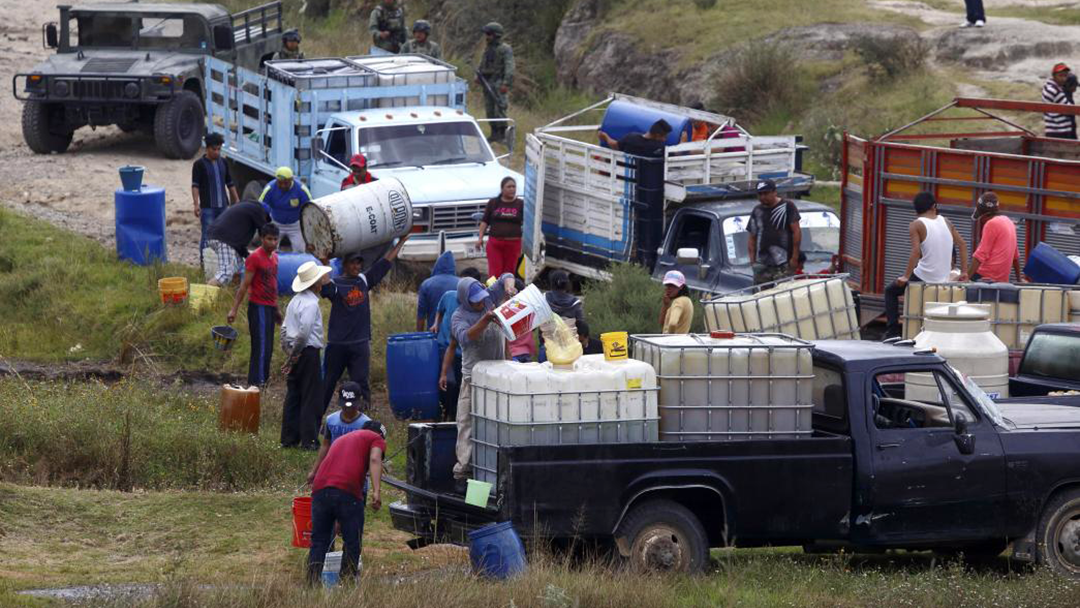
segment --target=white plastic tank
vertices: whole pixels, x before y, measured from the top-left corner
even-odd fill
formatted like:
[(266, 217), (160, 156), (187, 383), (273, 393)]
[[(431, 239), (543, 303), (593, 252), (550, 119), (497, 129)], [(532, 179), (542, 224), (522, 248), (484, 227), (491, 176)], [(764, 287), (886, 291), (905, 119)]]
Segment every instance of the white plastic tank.
[(314, 245), (316, 257), (339, 257), (347, 253), (357, 252), (386, 243), (409, 232), (412, 227), (412, 206), (410, 197), (399, 180), (392, 178), (382, 178), (375, 181), (321, 197), (304, 206), (301, 213), (301, 229), (306, 243)]
[[(452, 83), (456, 76), (456, 67), (421, 55), (397, 55), (395, 56), (376, 56), (350, 57), (349, 59), (376, 72), (378, 85), (384, 87)], [(420, 96), (384, 97), (378, 101), (378, 107), (399, 107), (421, 105)], [(448, 95), (427, 95), (426, 105), (450, 106), (450, 101)]]
[(751, 335), (714, 332), (709, 335), (632, 336), (633, 358), (650, 363), (656, 370), (659, 380), (660, 440), (665, 441), (700, 441), (806, 437), (812, 433), (813, 379), (812, 344), (779, 334)]
[(706, 326), (709, 331), (760, 332), (777, 332), (808, 340), (823, 339), (859, 339), (859, 327), (852, 294), (845, 280), (841, 278), (788, 280), (771, 288), (754, 293), (736, 293), (704, 302)]
[(519, 363), (511, 361), (488, 361), (477, 363), (472, 372), (473, 462), (475, 479), (492, 483), (497, 481), (497, 447), (504, 446), (546, 445), (578, 443), (631, 443), (657, 441), (658, 409), (656, 375), (652, 367), (639, 361), (608, 362), (601, 354), (580, 357), (569, 369), (558, 369), (547, 363)]
[[(1009, 383), (1008, 371), (1009, 361), (1008, 348), (991, 330), (990, 305), (980, 304), (927, 302), (922, 331), (914, 339), (916, 349), (933, 349), (956, 369), (969, 377), (992, 397), (1008, 397)], [(940, 390), (931, 374), (907, 373), (905, 381), (905, 399), (940, 402)]]

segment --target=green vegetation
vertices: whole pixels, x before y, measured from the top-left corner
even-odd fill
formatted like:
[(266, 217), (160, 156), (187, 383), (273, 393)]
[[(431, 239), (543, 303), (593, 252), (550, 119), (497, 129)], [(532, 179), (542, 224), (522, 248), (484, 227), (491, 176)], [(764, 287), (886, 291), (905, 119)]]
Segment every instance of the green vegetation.
[[(617, 264), (610, 266), (611, 282), (592, 281), (583, 285), (584, 312), (593, 338), (598, 338), (602, 333), (623, 331), (633, 334), (660, 334), (659, 316), (664, 290), (661, 284), (653, 280), (643, 267), (633, 264)], [(695, 316), (691, 329), (694, 333), (704, 331), (703, 309), (699, 303), (695, 302)]]

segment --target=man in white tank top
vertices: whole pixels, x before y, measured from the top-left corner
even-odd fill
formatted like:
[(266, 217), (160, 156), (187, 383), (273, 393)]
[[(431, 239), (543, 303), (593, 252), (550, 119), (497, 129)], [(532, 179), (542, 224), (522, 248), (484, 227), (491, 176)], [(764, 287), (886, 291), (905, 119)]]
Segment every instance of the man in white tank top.
[(884, 295), (887, 323), (885, 339), (901, 336), (899, 300), (909, 282), (948, 283), (952, 265), (952, 256), (954, 248), (959, 251), (961, 273), (960, 281), (967, 281), (968, 262), (967, 247), (963, 238), (949, 220), (937, 213), (936, 201), (930, 192), (920, 192), (914, 199), (913, 203), (918, 216), (909, 226), (911, 249), (905, 273), (885, 289)]

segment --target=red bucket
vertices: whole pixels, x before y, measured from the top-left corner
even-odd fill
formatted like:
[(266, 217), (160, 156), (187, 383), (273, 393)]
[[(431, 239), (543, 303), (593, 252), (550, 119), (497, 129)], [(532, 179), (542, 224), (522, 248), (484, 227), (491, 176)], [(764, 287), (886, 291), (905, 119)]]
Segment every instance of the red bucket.
[(312, 500), (310, 496), (294, 497), (292, 506), (293, 522), (292, 520), (293, 527), (292, 546), (300, 548), (309, 548), (311, 543), (311, 502)]

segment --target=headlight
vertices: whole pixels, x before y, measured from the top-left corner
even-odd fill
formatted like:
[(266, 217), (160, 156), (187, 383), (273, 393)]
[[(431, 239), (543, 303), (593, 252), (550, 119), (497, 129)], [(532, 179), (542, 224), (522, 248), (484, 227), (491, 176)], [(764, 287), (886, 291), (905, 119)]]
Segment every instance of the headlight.
[(69, 82), (62, 80), (57, 80), (53, 85), (53, 92), (55, 96), (60, 97), (66, 97), (70, 92), (70, 86)]
[(35, 91), (40, 92), (46, 89), (46, 79), (40, 74), (32, 74), (27, 77), (25, 87), (27, 91)]
[(128, 82), (124, 87), (124, 94), (129, 98), (137, 98), (140, 93), (140, 88), (138, 84), (133, 82)]

